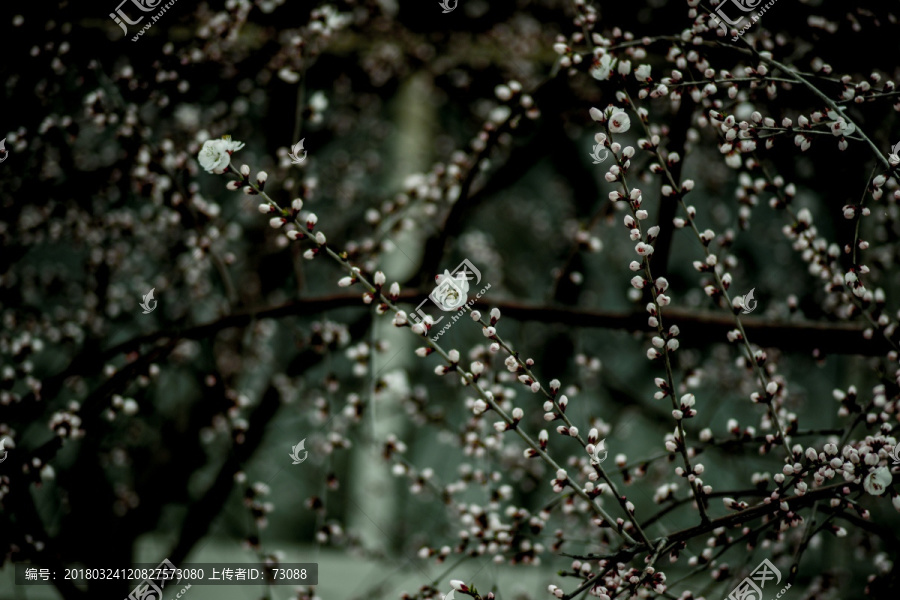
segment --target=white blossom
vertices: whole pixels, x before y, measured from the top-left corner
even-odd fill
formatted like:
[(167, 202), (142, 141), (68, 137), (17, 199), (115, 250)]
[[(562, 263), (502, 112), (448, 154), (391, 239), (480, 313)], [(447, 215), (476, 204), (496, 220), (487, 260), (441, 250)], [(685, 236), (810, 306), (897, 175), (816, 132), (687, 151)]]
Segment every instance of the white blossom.
[(651, 67), (649, 64), (641, 64), (635, 71), (635, 76), (638, 81), (646, 82), (650, 79)]
[(198, 160), (200, 164), (208, 173), (222, 174), (230, 164), (230, 154), (243, 148), (244, 144), (236, 141), (232, 141), (229, 136), (226, 138), (206, 141), (198, 155)]
[(834, 136), (845, 136), (850, 135), (855, 132), (855, 125), (849, 123), (841, 116), (831, 109), (828, 113), (829, 118), (833, 119), (833, 121), (829, 123), (830, 130)]
[(630, 119), (625, 112), (618, 112), (613, 114), (609, 121), (609, 128), (612, 133), (622, 133), (627, 132), (630, 128)]
[(888, 467), (883, 466), (876, 469), (866, 476), (863, 482), (864, 488), (867, 493), (877, 496), (881, 495), (892, 481), (892, 475)]
[(602, 81), (608, 80), (615, 65), (615, 60), (610, 54), (603, 54), (591, 69), (591, 75), (596, 79)]

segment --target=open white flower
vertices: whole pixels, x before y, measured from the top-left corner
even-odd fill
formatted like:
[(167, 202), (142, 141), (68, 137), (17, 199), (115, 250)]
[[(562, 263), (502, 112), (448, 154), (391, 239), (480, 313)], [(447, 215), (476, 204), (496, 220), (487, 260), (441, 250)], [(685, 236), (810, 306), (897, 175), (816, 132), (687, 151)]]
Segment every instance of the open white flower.
[(833, 120), (829, 124), (832, 134), (837, 137), (850, 135), (855, 132), (856, 127), (852, 123), (848, 123), (843, 117), (833, 110), (829, 110), (827, 113), (828, 117)]
[(609, 130), (614, 133), (622, 133), (627, 132), (630, 128), (630, 117), (624, 112), (618, 112), (613, 114), (609, 120)]
[(603, 81), (608, 80), (610, 76), (616, 61), (610, 54), (605, 54), (593, 63), (590, 73), (595, 79)]
[(650, 80), (651, 70), (651, 66), (647, 64), (643, 64), (637, 67), (635, 72), (635, 76), (638, 81), (646, 82)]
[(864, 478), (863, 484), (865, 491), (870, 494), (878, 496), (881, 495), (892, 481), (892, 475), (890, 471), (887, 467), (883, 466), (876, 469)]
[(209, 173), (222, 174), (230, 164), (230, 157), (232, 153), (243, 148), (243, 143), (231, 140), (230, 136), (224, 136), (222, 139), (208, 140), (204, 143), (203, 147), (198, 155), (198, 160), (201, 166)]
[(830, 124), (832, 133), (835, 136), (844, 136), (852, 134), (855, 130), (855, 126), (851, 123), (847, 123), (842, 117)]

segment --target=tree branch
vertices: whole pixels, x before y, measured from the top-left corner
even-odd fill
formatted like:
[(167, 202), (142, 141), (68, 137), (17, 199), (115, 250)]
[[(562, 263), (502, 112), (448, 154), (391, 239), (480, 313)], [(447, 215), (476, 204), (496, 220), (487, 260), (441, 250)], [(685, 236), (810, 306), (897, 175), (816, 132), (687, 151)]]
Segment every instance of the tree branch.
[[(886, 341), (878, 338), (868, 340), (862, 335), (865, 327), (845, 324), (805, 321), (790, 322), (743, 317), (745, 332), (761, 347), (777, 347), (784, 351), (802, 351), (811, 353), (815, 348), (824, 354), (842, 354), (872, 356), (883, 356), (889, 349)], [(364, 308), (357, 293), (350, 293), (295, 300), (278, 306), (236, 313), (205, 324), (140, 336), (119, 344), (103, 352), (99, 360), (107, 360), (124, 352), (134, 351), (142, 345), (166, 338), (179, 339), (198, 339), (208, 337), (224, 329), (245, 326), (253, 320), (312, 315), (335, 309), (356, 306)], [(525, 304), (513, 301), (477, 300), (474, 305), (481, 309), (496, 307), (507, 317), (523, 321), (539, 321), (546, 324), (573, 325), (585, 328), (596, 328), (642, 332), (648, 331), (645, 312), (592, 310)], [(667, 323), (678, 325), (682, 332), (679, 337), (683, 344), (698, 346), (710, 343), (727, 343), (726, 333), (734, 328), (733, 319), (726, 314), (671, 308), (667, 308)], [(417, 290), (406, 290), (400, 294), (399, 301), (419, 304), (426, 294)]]

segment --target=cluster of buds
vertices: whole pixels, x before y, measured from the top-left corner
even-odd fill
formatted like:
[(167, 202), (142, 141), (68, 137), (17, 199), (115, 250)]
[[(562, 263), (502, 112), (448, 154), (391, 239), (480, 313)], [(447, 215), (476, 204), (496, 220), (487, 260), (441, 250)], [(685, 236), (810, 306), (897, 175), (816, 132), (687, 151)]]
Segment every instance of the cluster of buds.
[(442, 376), (450, 372), (456, 371), (459, 368), (460, 352), (454, 349), (447, 352), (449, 364), (436, 366), (434, 371), (436, 375)]
[[(327, 248), (327, 240), (325, 234), (320, 231), (315, 233), (313, 240), (316, 242), (317, 246), (313, 248), (310, 248), (304, 251), (303, 256), (306, 260), (311, 260), (317, 256)], [(309, 221), (309, 217), (315, 217), (315, 215), (310, 215), (307, 219), (307, 227), (310, 232), (315, 225), (315, 221)], [(293, 231), (288, 233), (292, 240), (296, 238), (290, 235)], [(299, 231), (295, 233), (299, 235)]]
[[(551, 422), (555, 420), (561, 419), (566, 410), (568, 403), (568, 399), (566, 395), (561, 395), (555, 404), (550, 400), (545, 401), (543, 405), (544, 412), (544, 421)], [(558, 406), (560, 412), (556, 412), (556, 406)]]
[(736, 499), (725, 497), (727, 498), (723, 498), (723, 503), (725, 507), (732, 510), (739, 511), (747, 509), (749, 506), (748, 502), (734, 500)]
[(411, 494), (416, 495), (421, 494), (426, 488), (431, 480), (433, 479), (434, 473), (433, 469), (429, 468), (426, 468), (418, 473), (413, 472), (407, 473), (411, 480), (409, 489)]
[[(353, 374), (358, 377), (364, 377), (368, 372), (373, 350), (367, 342), (362, 341), (357, 344), (349, 347), (344, 351), (347, 358), (354, 362), (353, 369)], [(383, 342), (378, 342), (382, 344)]]
[(337, 285), (340, 287), (348, 287), (358, 282), (360, 275), (360, 269), (357, 267), (351, 267), (351, 275), (343, 277), (339, 280)]
[(226, 172), (234, 175), (237, 179), (230, 181), (226, 184), (226, 188), (233, 191), (242, 190), (245, 194), (250, 196), (259, 195), (264, 189), (268, 176), (267, 172), (261, 171), (257, 174), (255, 187), (251, 179), (251, 170), (249, 166), (245, 164), (237, 171), (229, 168)]
[(530, 119), (536, 119), (540, 114), (531, 95), (522, 92), (522, 85), (517, 81), (513, 80), (495, 87), (495, 94), (498, 99), (507, 104), (507, 106), (499, 107), (492, 114), (492, 120), (497, 124), (504, 122), (511, 112), (510, 107), (516, 103), (526, 112), (526, 116)]
[(858, 275), (868, 273), (868, 268), (864, 265), (860, 266), (852, 267), (843, 275), (843, 283), (851, 292), (855, 296), (862, 299), (868, 299), (870, 302), (874, 297), (865, 287), (859, 279)]
[(696, 416), (699, 412), (693, 408), (695, 401), (695, 395), (688, 393), (682, 396), (679, 402), (680, 409), (674, 409), (672, 412), (673, 417), (678, 421)]
[(674, 498), (675, 493), (678, 489), (678, 483), (668, 483), (662, 485), (656, 489), (653, 498), (654, 503), (660, 504)]
[(751, 395), (751, 400), (755, 403), (770, 404), (774, 399), (783, 395), (784, 393), (784, 388), (775, 381), (771, 381), (766, 384), (764, 395), (754, 391)]
[(579, 247), (593, 253), (599, 252), (603, 247), (602, 241), (597, 237), (591, 235), (589, 231), (583, 230), (578, 230), (575, 235), (575, 241)]
[[(483, 326), (482, 331), (483, 335), (494, 342), (490, 346), (490, 351), (493, 353), (498, 351), (500, 347), (498, 341), (497, 332), (495, 327), (501, 316), (501, 314), (498, 308), (493, 308), (490, 312), (490, 319), (488, 325)], [(480, 311), (474, 310), (470, 313), (471, 318), (476, 322), (481, 319), (481, 315)]]
[(703, 473), (705, 469), (703, 464), (699, 463), (692, 466), (692, 470), (688, 471), (680, 466), (675, 468), (675, 474), (685, 478), (692, 482), (696, 482), (701, 486), (703, 481), (698, 478)]
[(137, 414), (139, 410), (138, 403), (132, 398), (125, 398), (118, 394), (113, 394), (111, 398), (111, 406), (105, 413), (105, 417), (110, 421), (114, 420), (116, 416), (120, 412), (128, 416), (133, 416)]
[(552, 489), (557, 493), (561, 493), (567, 485), (571, 485), (571, 482), (569, 481), (567, 472), (563, 469), (559, 469), (556, 473), (555, 478), (551, 481)]
[(857, 391), (856, 387), (851, 385), (846, 391), (846, 392), (840, 389), (834, 389), (832, 393), (835, 400), (840, 403), (840, 407), (837, 415), (843, 418), (848, 416), (853, 413), (861, 411), (856, 402), (857, 396)]
[[(381, 271), (376, 271), (371, 278), (372, 291), (363, 291), (362, 299), (365, 304), (372, 304), (373, 301), (382, 299), (383, 294), (391, 303), (395, 303), (399, 297), (400, 291), (399, 283), (394, 281), (385, 295), (383, 289), (386, 282), (386, 275)], [(359, 280), (359, 269), (354, 266), (351, 270), (352, 275), (341, 279), (338, 283), (339, 286), (346, 287), (355, 283)], [(406, 314), (401, 311), (395, 315), (394, 325), (401, 326), (406, 323)], [(384, 314), (390, 309), (390, 305), (386, 302), (380, 301), (376, 307), (377, 314)]]
[[(559, 62), (560, 66), (567, 69), (582, 62), (582, 57), (579, 53), (574, 51), (566, 42), (565, 36), (557, 35), (556, 42), (553, 46), (553, 50), (560, 56)], [(579, 34), (578, 42), (583, 39), (583, 34)]]
[(541, 389), (541, 384), (537, 381), (533, 379), (530, 375), (524, 373), (517, 376), (518, 381), (528, 387), (532, 393), (538, 393)]
[[(426, 315), (422, 320), (412, 325), (411, 329), (415, 334), (425, 337), (434, 324), (434, 321), (431, 315)], [(418, 348), (416, 351), (417, 356), (424, 357), (431, 353), (434, 349), (430, 348)], [(401, 312), (395, 318), (395, 324), (402, 314), (405, 322), (405, 314)]]
[(261, 482), (258, 482), (244, 489), (244, 503), (248, 508), (257, 526), (261, 529), (267, 527), (267, 514), (271, 513), (274, 509), (274, 504), (270, 502), (264, 502), (262, 499), (266, 497), (270, 491), (269, 486)]
[[(647, 359), (652, 360), (660, 358), (666, 353), (673, 353), (679, 348), (680, 344), (676, 337), (680, 334), (680, 330), (677, 325), (671, 325), (667, 333), (651, 337), (651, 342), (652, 346), (647, 350)], [(657, 320), (655, 312), (657, 306), (652, 303), (648, 303), (647, 309), (651, 314), (651, 318), (653, 321)], [(657, 298), (658, 303), (660, 298), (668, 298), (660, 294)], [(664, 304), (660, 302), (660, 305), (668, 304), (668, 301)]]
[(516, 429), (519, 423), (524, 417), (524, 412), (521, 408), (517, 407), (512, 410), (511, 415), (512, 422), (510, 423), (503, 421), (498, 421), (493, 424), (494, 428), (499, 434), (511, 430)]
[(69, 404), (68, 410), (56, 412), (52, 415), (48, 425), (51, 431), (62, 438), (78, 439), (84, 437), (85, 432), (81, 427), (82, 420), (77, 413), (80, 409), (80, 405), (74, 401)]
[(654, 393), (654, 398), (658, 400), (663, 399), (673, 392), (668, 383), (665, 379), (658, 377), (654, 379), (654, 382), (659, 391)]
[[(549, 439), (549, 433), (545, 430), (540, 430), (538, 437), (538, 442), (541, 450), (546, 451)], [(524, 456), (527, 458), (535, 458), (540, 456), (539, 452), (532, 448), (527, 448), (524, 452)]]
[(726, 428), (734, 437), (743, 441), (750, 441), (756, 434), (756, 429), (752, 426), (742, 429), (737, 420), (732, 418), (727, 421)]

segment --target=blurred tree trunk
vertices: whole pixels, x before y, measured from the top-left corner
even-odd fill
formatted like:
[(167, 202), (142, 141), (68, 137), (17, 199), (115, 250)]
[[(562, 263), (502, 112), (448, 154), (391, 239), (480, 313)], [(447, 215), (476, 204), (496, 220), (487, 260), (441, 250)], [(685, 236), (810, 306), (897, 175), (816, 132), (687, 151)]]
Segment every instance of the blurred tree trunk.
[[(394, 479), (387, 464), (370, 444), (358, 443), (353, 457), (354, 475), (349, 478), (350, 495), (366, 513), (353, 512), (348, 519), (352, 528), (359, 532), (367, 548), (385, 550), (398, 547), (407, 534), (400, 518), (398, 501), (402, 483)], [(387, 182), (389, 189), (402, 189), (404, 180), (411, 174), (427, 171), (431, 166), (433, 132), (437, 117), (430, 78), (425, 72), (413, 76), (402, 85), (394, 108), (396, 128), (391, 157), (393, 179)], [(370, 368), (375, 381), (387, 373), (411, 367), (412, 341), (407, 331), (394, 327), (389, 319), (375, 319), (369, 341), (387, 342), (388, 348), (384, 354), (372, 354)], [(368, 410), (365, 437), (381, 443), (392, 432), (400, 439), (408, 439), (398, 392), (392, 389), (384, 390), (375, 401), (372, 393), (374, 381), (370, 381)], [(407, 280), (413, 276), (421, 261), (426, 233), (418, 229), (387, 237), (396, 247), (384, 254), (380, 266), (387, 277), (387, 283)], [(422, 208), (418, 205), (410, 208), (414, 215), (421, 215)], [(384, 527), (391, 524), (391, 539), (386, 539)]]

